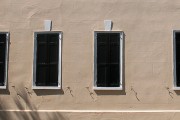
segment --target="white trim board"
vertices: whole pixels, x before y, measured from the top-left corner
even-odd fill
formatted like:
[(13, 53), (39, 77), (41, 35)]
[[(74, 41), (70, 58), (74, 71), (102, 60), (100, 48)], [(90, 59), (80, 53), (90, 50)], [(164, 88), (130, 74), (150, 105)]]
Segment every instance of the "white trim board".
[(173, 113), (177, 112), (180, 113), (180, 110), (0, 110), (0, 112), (65, 112), (69, 113), (67, 112), (78, 113)]

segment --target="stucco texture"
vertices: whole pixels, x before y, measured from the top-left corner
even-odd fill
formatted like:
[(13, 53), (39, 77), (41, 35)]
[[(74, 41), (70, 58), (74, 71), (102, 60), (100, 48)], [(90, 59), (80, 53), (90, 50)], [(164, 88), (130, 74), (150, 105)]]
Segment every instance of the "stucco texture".
[[(131, 110), (180, 110), (180, 92), (172, 90), (173, 84), (173, 46), (172, 29), (180, 29), (180, 1), (176, 0), (172, 1), (168, 0), (0, 0), (0, 31), (10, 32), (9, 62), (8, 63), (8, 85), (6, 90), (0, 90), (1, 110)], [(93, 69), (94, 59), (93, 55), (94, 47), (94, 31), (100, 30), (104, 30), (104, 20), (113, 20), (113, 30), (123, 31), (125, 35), (124, 44), (124, 64), (123, 68), (124, 72), (123, 87), (123, 91), (95, 91), (92, 89), (94, 76)], [(34, 41), (33, 34), (37, 31), (44, 31), (44, 20), (52, 20), (52, 31), (63, 31), (62, 46), (62, 90), (32, 90), (33, 68), (33, 59)], [(166, 120), (173, 118), (173, 120), (180, 118), (179, 113), (113, 113), (116, 114), (103, 113), (66, 113), (73, 120), (82, 118), (87, 115), (89, 120), (107, 120), (110, 116), (114, 116), (114, 120), (121, 118), (124, 120), (137, 120), (141, 119)], [(10, 112), (6, 114), (17, 114)], [(48, 113), (52, 115), (57, 113)]]

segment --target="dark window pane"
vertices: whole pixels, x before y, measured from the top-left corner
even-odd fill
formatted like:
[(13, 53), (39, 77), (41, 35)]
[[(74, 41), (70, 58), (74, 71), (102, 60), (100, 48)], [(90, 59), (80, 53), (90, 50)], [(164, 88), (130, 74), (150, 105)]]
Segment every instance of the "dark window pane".
[(110, 76), (111, 80), (110, 80), (108, 85), (111, 87), (118, 87), (120, 85), (119, 76), (120, 78), (119, 74), (120, 76), (119, 71), (120, 73), (119, 69), (119, 65), (111, 65), (110, 68)]
[(5, 68), (3, 64), (0, 64), (0, 86), (3, 86), (4, 85), (4, 81), (5, 77), (4, 79), (5, 75)]
[(0, 34), (0, 86), (4, 86), (5, 76), (5, 67), (6, 53), (6, 34)]
[(176, 33), (176, 81), (177, 79), (176, 83), (179, 88), (180, 86), (180, 33)]
[(38, 45), (37, 54), (37, 63), (48, 63), (48, 59), (47, 54), (48, 56), (47, 51), (47, 45)]
[(107, 75), (108, 71), (108, 70), (106, 66), (99, 65), (97, 69), (97, 87), (106, 87), (107, 82), (108, 80), (107, 81), (108, 77), (108, 73)]
[(40, 44), (44, 44), (42, 43), (46, 44), (47, 42), (47, 34), (37, 34), (37, 42)]
[(110, 63), (119, 63), (120, 51), (120, 45), (119, 34), (115, 33), (111, 33), (113, 34), (110, 34)]
[(6, 34), (0, 34), (0, 43), (5, 43), (6, 41)]
[(49, 47), (49, 55), (50, 53), (49, 59), (49, 63), (57, 63), (58, 61), (59, 54), (58, 56), (59, 52), (59, 34), (55, 33), (52, 34), (51, 33), (48, 37)]
[(119, 33), (111, 33), (109, 34), (110, 38), (110, 42), (112, 43), (116, 43), (115, 44), (119, 45), (120, 41), (119, 40), (120, 36)]
[(107, 41), (109, 38), (109, 34), (105, 33), (97, 33), (97, 37), (98, 41), (96, 42), (101, 43), (107, 43)]
[(5, 60), (5, 47), (6, 49), (5, 44), (0, 44), (0, 62), (3, 62), (4, 64)]
[(120, 77), (119, 78), (120, 70), (119, 72), (120, 54), (120, 40), (119, 33), (98, 33), (97, 36), (97, 86), (100, 87), (119, 87), (120, 85), (119, 81)]
[(37, 65), (38, 67), (37, 66), (36, 80), (36, 85), (39, 86), (45, 86), (46, 84), (46, 82), (48, 78), (48, 66), (46, 65)]
[(177, 84), (178, 88), (180, 85), (180, 62), (177, 62), (176, 65), (176, 74)]
[(50, 55), (49, 62), (52, 63), (58, 63), (58, 57), (59, 57), (58, 53), (59, 55), (58, 50), (58, 45), (51, 45), (49, 46), (50, 50), (49, 51)]
[(108, 60), (108, 54), (107, 56), (108, 50), (106, 45), (98, 45), (97, 48), (97, 63), (107, 63), (108, 62), (107, 58)]
[(48, 34), (48, 41), (52, 44), (58, 44), (59, 40), (59, 34), (55, 33), (51, 34)]
[(6, 48), (6, 34), (0, 34), (0, 62), (5, 62), (5, 58)]
[(178, 46), (177, 44), (176, 47), (176, 61), (180, 61), (180, 54), (179, 56), (180, 51), (180, 45)]
[(48, 42), (47, 44), (47, 35), (45, 34), (38, 34), (37, 37), (37, 63), (47, 63), (48, 62), (47, 53), (48, 51), (47, 48), (48, 50), (47, 46)]
[(58, 86), (58, 65), (56, 64), (54, 65), (50, 65), (49, 72), (49, 78), (50, 78), (47, 82), (48, 85), (53, 86)]
[(97, 35), (97, 63), (107, 63), (108, 61), (108, 45), (109, 47), (108, 42), (108, 35), (107, 34), (99, 33)]
[(176, 61), (179, 62), (180, 62), (180, 34), (176, 34)]
[(110, 63), (112, 64), (117, 63), (115, 64), (119, 64), (120, 55), (119, 50), (119, 46), (118, 45), (112, 46), (114, 45), (111, 45), (110, 54)]

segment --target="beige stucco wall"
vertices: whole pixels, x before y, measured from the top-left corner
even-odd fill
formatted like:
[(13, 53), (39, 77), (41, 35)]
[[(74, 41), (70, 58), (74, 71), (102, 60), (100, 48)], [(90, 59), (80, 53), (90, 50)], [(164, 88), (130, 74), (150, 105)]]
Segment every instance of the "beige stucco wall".
[(170, 113), (164, 112), (166, 113), (151, 113), (153, 112), (147, 113), (142, 112), (134, 113), (129, 112), (125, 113), (110, 113), (112, 112), (106, 113), (101, 112), (99, 113), (93, 113), (89, 112), (87, 113), (83, 113), (61, 112), (47, 112), (49, 113), (43, 112), (5, 112), (0, 112), (1, 118), (3, 120), (10, 120), (8, 119), (17, 120), (179, 120), (180, 116), (180, 114), (178, 113), (173, 113), (175, 112)]
[[(10, 31), (10, 37), (9, 65), (8, 76), (8, 83), (7, 90), (0, 90), (1, 104), (2, 110), (19, 110), (23, 109), (48, 110), (168, 110), (176, 110), (180, 109), (180, 92), (172, 90), (173, 84), (173, 64), (172, 29), (180, 29), (180, 1), (176, 0), (172, 1), (168, 0), (0, 0), (0, 31)], [(113, 30), (121, 30), (125, 32), (124, 47), (124, 91), (95, 91), (92, 89), (93, 83), (93, 32), (97, 30), (104, 30), (104, 19), (109, 19), (113, 21)], [(47, 19), (52, 20), (52, 31), (63, 31), (62, 50), (62, 90), (31, 90), (32, 82), (33, 52), (33, 33), (36, 31), (44, 31), (43, 21)], [(175, 113), (159, 113), (158, 116), (170, 116)], [(146, 113), (142, 115), (152, 116), (156, 117), (156, 115)], [(130, 120), (129, 113), (126, 113), (127, 120)], [(79, 113), (72, 113), (78, 115)], [(117, 114), (123, 114), (121, 112)], [(131, 117), (135, 119), (137, 117)]]

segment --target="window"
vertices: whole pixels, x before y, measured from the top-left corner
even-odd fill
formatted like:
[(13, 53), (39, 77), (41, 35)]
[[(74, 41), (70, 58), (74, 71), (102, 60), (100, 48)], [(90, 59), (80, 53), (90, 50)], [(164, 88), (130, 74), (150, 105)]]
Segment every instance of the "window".
[(0, 35), (0, 87), (1, 89), (5, 89), (7, 84), (7, 68), (8, 70), (7, 66), (8, 58), (8, 54), (9, 38), (9, 33), (5, 32), (1, 32)]
[(60, 32), (35, 32), (34, 37), (34, 66), (33, 85), (33, 89), (60, 89), (61, 85), (61, 39), (62, 33)]
[(174, 43), (174, 89), (179, 90), (180, 90), (180, 31), (176, 30), (173, 31), (173, 35), (174, 41), (173, 39)]
[(95, 31), (94, 51), (94, 89), (97, 90), (122, 90), (122, 67), (123, 45), (123, 32), (114, 31), (110, 32), (104, 31)]

